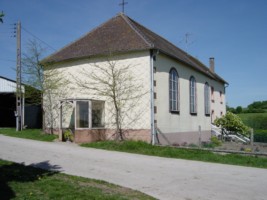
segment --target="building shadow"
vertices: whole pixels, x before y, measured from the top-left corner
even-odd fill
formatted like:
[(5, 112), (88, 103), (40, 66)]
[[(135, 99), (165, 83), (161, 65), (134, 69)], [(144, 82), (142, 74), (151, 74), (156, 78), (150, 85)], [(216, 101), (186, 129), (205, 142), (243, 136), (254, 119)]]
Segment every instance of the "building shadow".
[(12, 199), (16, 197), (16, 194), (9, 185), (10, 182), (21, 182), (19, 183), (33, 182), (37, 181), (41, 177), (48, 176), (52, 176), (60, 172), (61, 167), (57, 165), (52, 165), (47, 161), (42, 162), (38, 163), (34, 163), (28, 166), (25, 166), (24, 163), (19, 164), (6, 162), (3, 165), (0, 159), (0, 196), (1, 200), (7, 200)]

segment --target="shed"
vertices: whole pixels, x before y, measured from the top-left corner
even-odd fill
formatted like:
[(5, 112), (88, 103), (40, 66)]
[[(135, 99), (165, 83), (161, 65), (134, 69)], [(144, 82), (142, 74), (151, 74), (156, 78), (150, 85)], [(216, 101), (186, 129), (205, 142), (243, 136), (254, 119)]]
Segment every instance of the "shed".
[[(10, 79), (2, 76), (0, 76), (0, 127), (16, 127), (16, 118), (15, 114), (16, 108), (16, 81)], [(23, 95), (22, 102), (22, 112), (21, 117), (22, 115), (22, 126), (24, 126), (24, 118), (25, 114), (24, 103), (25, 102), (24, 97), (25, 91), (25, 87), (26, 86), (22, 85), (22, 97)]]

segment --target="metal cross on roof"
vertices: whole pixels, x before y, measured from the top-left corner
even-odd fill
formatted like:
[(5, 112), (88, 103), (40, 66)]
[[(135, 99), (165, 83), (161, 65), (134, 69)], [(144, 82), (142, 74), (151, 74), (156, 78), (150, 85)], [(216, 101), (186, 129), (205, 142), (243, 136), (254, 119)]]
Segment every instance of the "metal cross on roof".
[(118, 5), (121, 6), (122, 6), (122, 13), (124, 13), (124, 7), (127, 3), (128, 5), (128, 2), (126, 2), (123, 0), (121, 1), (123, 2)]

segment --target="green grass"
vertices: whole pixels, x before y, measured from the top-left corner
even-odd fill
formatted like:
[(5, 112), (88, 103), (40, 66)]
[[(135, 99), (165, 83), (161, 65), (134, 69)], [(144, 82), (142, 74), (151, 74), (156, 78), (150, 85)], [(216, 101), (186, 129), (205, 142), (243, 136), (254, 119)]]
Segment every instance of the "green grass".
[(102, 149), (132, 153), (142, 154), (147, 155), (164, 157), (171, 158), (175, 158), (191, 160), (210, 162), (216, 163), (236, 165), (254, 167), (263, 168), (267, 168), (267, 158), (256, 157), (250, 156), (245, 156), (234, 154), (221, 155), (214, 153), (211, 151), (196, 149), (184, 149), (171, 147), (167, 147), (153, 146), (144, 142), (138, 141), (139, 142), (131, 141), (120, 142), (110, 141), (106, 141), (102, 142), (98, 142), (94, 143), (83, 144), (80, 146)]
[[(108, 200), (116, 200), (139, 199), (144, 200), (153, 198), (137, 191), (115, 185), (102, 181), (78, 177), (62, 174), (61, 173), (48, 171), (32, 167), (1, 160), (0, 161), (0, 196), (2, 200), (13, 199), (30, 199), (35, 200), (58, 199), (70, 200), (77, 199), (85, 199)], [(51, 168), (55, 168), (55, 166), (51, 166)]]
[(15, 128), (0, 128), (0, 134), (1, 134), (9, 136), (22, 138), (35, 140), (44, 141), (50, 142), (57, 138), (59, 136), (49, 134), (45, 134), (39, 129), (26, 129), (17, 132)]
[(256, 130), (259, 129), (263, 130), (267, 130), (267, 112), (265, 113), (245, 113), (239, 114), (237, 115), (241, 118), (245, 125), (246, 125)]

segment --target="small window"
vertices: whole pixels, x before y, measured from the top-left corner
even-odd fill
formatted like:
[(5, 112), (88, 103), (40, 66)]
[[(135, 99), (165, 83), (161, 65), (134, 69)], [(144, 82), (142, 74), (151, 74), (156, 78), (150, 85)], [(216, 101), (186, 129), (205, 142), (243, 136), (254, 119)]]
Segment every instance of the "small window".
[(104, 127), (104, 102), (100, 101), (92, 101), (92, 128)]
[(173, 68), (172, 68), (169, 73), (169, 106), (170, 112), (179, 112), (179, 79), (177, 71)]
[(210, 87), (208, 83), (206, 81), (204, 91), (204, 103), (205, 111), (205, 115), (210, 115)]
[(104, 127), (104, 101), (90, 100), (82, 100), (80, 101), (76, 101), (76, 128), (93, 128)]
[(214, 88), (215, 87), (211, 86), (211, 101), (214, 102), (215, 102), (214, 93)]
[(197, 105), (196, 90), (196, 81), (194, 77), (192, 76), (190, 79), (190, 113), (193, 114), (197, 114)]

